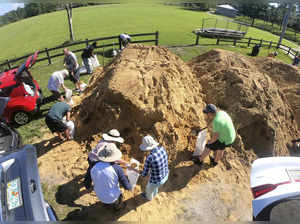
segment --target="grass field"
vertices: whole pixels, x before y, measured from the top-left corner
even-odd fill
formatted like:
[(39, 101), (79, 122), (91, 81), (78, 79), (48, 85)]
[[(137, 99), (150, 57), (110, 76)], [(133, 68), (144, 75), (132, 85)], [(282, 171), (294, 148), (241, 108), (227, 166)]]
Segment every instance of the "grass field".
[[(153, 32), (157, 30), (160, 32), (159, 41), (159, 45), (169, 46), (180, 45), (189, 45), (195, 43), (195, 35), (191, 32), (197, 28), (201, 28), (202, 18), (214, 18), (217, 16), (202, 12), (194, 11), (183, 9), (177, 6), (168, 6), (156, 3), (147, 3), (142, 4), (119, 4), (98, 6), (77, 8), (73, 10), (73, 23), (76, 40), (93, 39), (99, 37), (103, 37), (117, 35), (122, 32), (135, 33), (140, 33)], [(46, 47), (54, 47), (68, 40), (69, 36), (65, 10), (42, 15), (20, 21), (0, 28), (0, 42), (5, 44), (0, 45), (1, 54), (0, 61), (9, 58), (20, 56), (32, 52), (37, 49), (42, 49)], [(221, 48), (239, 52), (246, 55), (252, 50), (244, 46), (239, 46), (233, 47), (221, 45), (215, 46), (216, 39), (200, 38), (199, 44), (202, 45), (196, 47), (174, 48), (172, 50), (186, 61), (213, 48)], [(32, 70), (33, 75), (40, 85), (46, 97), (50, 94), (46, 87), (48, 79), (53, 71), (63, 69), (62, 58), (55, 58), (52, 65), (48, 65), (44, 62), (37, 63)], [(33, 138), (42, 136), (44, 131), (48, 131), (45, 127), (43, 116), (41, 115), (27, 125), (19, 128), (18, 129), (23, 137), (25, 143), (31, 142)], [(255, 28), (249, 28), (247, 37), (269, 40), (274, 42), (278, 41), (278, 37), (265, 31), (259, 30)], [(289, 64), (292, 60), (282, 53), (277, 57)], [(261, 49), (260, 56), (265, 56), (274, 49)], [(42, 111), (44, 115), (52, 104), (42, 106)], [(298, 46), (284, 39), (283, 43), (294, 47)], [(66, 85), (73, 90), (73, 84), (67, 80)], [(87, 83), (89, 76), (84, 76), (81, 79)], [(112, 42), (104, 41), (98, 44), (107, 44)], [(99, 60), (102, 65), (102, 56), (98, 56)], [(104, 63), (108, 62), (111, 58), (105, 58)], [(79, 46), (70, 49), (72, 50), (79, 47)], [(76, 55), (80, 58), (80, 54)]]
[[(280, 27), (279, 25), (274, 23), (272, 28), (272, 23), (270, 22), (266, 22), (260, 19), (255, 19), (255, 21), (254, 26), (270, 32), (273, 33), (280, 35), (281, 31)], [(297, 44), (300, 43), (300, 32), (295, 32), (295, 30), (291, 28), (288, 27), (286, 31), (285, 36), (286, 37), (290, 40), (295, 41)], [(252, 20), (251, 18), (243, 16), (239, 16), (241, 17), (237, 17), (235, 20), (251, 24)]]
[[(202, 18), (213, 18), (217, 16), (202, 12), (186, 10), (176, 6), (168, 6), (156, 3), (142, 4), (119, 4), (77, 8), (73, 9), (73, 23), (75, 39), (80, 40), (117, 35), (122, 32), (135, 33), (153, 32), (157, 30), (160, 31), (159, 45), (183, 45), (195, 43), (195, 37), (192, 31), (197, 28), (201, 27)], [(1, 44), (0, 49), (1, 53), (0, 57), (0, 61), (24, 55), (38, 49), (50, 48), (61, 44), (69, 40), (67, 17), (65, 10), (26, 19), (0, 28), (0, 40)], [(266, 32), (254, 28), (250, 28), (246, 37), (261, 38), (276, 42), (279, 37)], [(215, 41), (207, 38), (204, 43), (212, 43)], [(283, 43), (295, 47), (291, 42), (284, 41)]]

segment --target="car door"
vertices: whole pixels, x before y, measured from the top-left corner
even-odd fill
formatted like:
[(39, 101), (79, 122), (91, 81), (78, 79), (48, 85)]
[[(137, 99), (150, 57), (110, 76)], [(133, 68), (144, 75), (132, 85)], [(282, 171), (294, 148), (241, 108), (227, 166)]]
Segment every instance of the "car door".
[(49, 219), (40, 184), (40, 180), (38, 172), (36, 153), (35, 149), (32, 145), (27, 145), (19, 151), (10, 154), (1, 158), (0, 157), (1, 175), (2, 180), (1, 185), (1, 196), (2, 200), (1, 202), (2, 220), (5, 221), (49, 221)]

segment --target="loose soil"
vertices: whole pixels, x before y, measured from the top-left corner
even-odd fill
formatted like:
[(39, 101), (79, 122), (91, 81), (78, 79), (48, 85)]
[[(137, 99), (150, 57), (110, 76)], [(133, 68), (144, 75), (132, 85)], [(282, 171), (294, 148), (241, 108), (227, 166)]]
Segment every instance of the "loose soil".
[[(39, 169), (42, 182), (58, 186), (56, 194), (57, 208), (65, 206), (74, 210), (66, 214), (59, 214), (61, 219), (72, 220), (121, 221), (160, 221), (173, 222), (178, 220), (221, 221), (251, 221), (251, 203), (252, 197), (249, 185), (250, 165), (257, 156), (282, 155), (289, 155), (286, 144), (299, 136), (299, 131), (294, 113), (298, 105), (294, 106), (291, 99), (284, 94), (283, 87), (278, 85), (275, 79), (270, 76), (262, 64), (272, 63), (279, 67), (285, 65), (275, 60), (266, 58), (250, 59), (231, 52), (220, 50), (213, 50), (186, 63), (163, 47), (136, 45), (130, 45), (105, 68), (95, 71), (84, 94), (74, 98), (75, 104), (73, 118), (76, 124), (77, 132), (75, 140), (59, 143), (53, 135), (46, 135), (41, 142), (36, 143), (39, 153)], [(133, 157), (143, 163), (146, 155), (138, 149), (144, 135), (149, 134), (155, 137), (167, 150), (169, 156), (170, 178), (161, 189), (161, 193), (152, 201), (146, 201), (140, 196), (147, 182), (147, 178), (141, 178), (133, 192), (123, 191), (127, 207), (124, 211), (117, 213), (105, 209), (92, 191), (85, 190), (82, 182), (88, 165), (87, 160), (88, 153), (101, 138), (102, 134), (113, 128), (117, 128), (126, 141), (120, 148), (126, 161)], [(217, 167), (212, 167), (208, 158), (201, 168), (189, 160), (195, 145), (197, 132), (204, 127), (209, 126), (202, 111), (206, 103), (213, 103), (228, 112), (233, 119), (238, 135), (232, 147), (226, 149), (224, 158)]]

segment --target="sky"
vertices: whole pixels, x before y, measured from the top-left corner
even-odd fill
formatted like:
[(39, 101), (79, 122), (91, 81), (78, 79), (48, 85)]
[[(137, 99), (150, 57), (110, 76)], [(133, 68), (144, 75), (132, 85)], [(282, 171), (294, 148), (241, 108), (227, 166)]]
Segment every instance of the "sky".
[(0, 16), (12, 10), (14, 10), (18, 8), (19, 7), (24, 7), (24, 3), (0, 3)]

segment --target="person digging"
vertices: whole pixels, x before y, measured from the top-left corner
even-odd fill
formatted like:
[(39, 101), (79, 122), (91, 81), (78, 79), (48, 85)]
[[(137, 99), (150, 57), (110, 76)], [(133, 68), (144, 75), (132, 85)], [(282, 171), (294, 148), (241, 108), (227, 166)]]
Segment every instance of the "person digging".
[(236, 137), (236, 132), (232, 120), (228, 114), (224, 111), (218, 110), (216, 106), (212, 104), (208, 104), (203, 111), (207, 116), (209, 123), (212, 121), (212, 130), (211, 139), (207, 143), (204, 151), (195, 162), (197, 164), (201, 166), (204, 160), (209, 154), (211, 150), (214, 151), (214, 158), (210, 157), (212, 166), (216, 166), (223, 157), (224, 151), (226, 147), (230, 147), (233, 143)]

